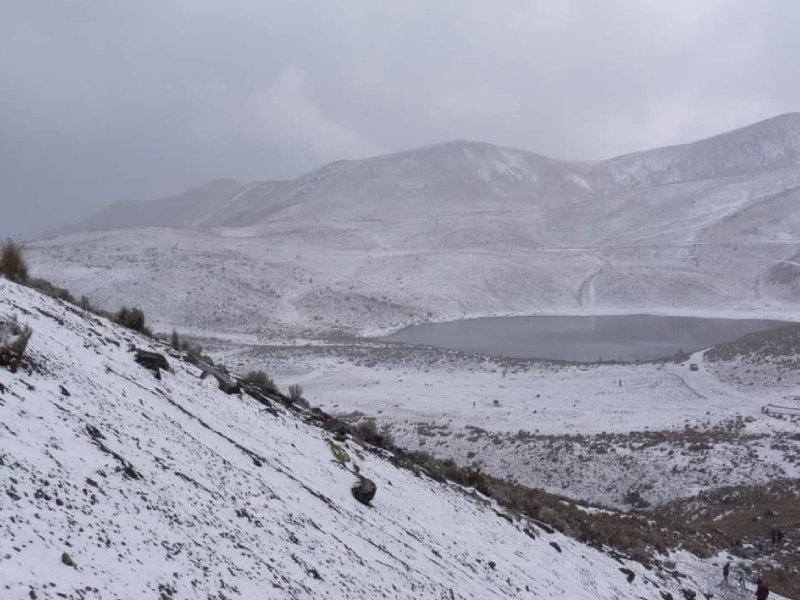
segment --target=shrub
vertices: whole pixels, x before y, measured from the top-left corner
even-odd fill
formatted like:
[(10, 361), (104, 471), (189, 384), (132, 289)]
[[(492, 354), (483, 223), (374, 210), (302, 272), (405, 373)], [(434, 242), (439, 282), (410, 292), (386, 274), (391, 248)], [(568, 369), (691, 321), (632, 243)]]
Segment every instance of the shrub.
[(265, 392), (272, 393), (279, 393), (278, 387), (270, 376), (264, 370), (258, 370), (256, 371), (251, 371), (244, 377), (244, 381), (249, 384)]
[(28, 270), (21, 246), (10, 239), (5, 241), (0, 249), (0, 273), (8, 279), (17, 283), (26, 283), (28, 279)]
[(303, 399), (303, 388), (298, 384), (293, 384), (288, 387), (289, 397), (292, 402), (297, 402)]
[(142, 310), (138, 308), (128, 308), (123, 306), (116, 314), (113, 319), (122, 326), (146, 335), (150, 335), (151, 333), (145, 324), (145, 316)]
[(354, 429), (354, 435), (362, 441), (381, 448), (394, 448), (392, 436), (385, 430), (379, 432), (374, 419), (367, 419), (360, 422)]
[(0, 366), (5, 366), (15, 373), (27, 348), (28, 343), (32, 334), (31, 328), (25, 325), (20, 325), (15, 318), (7, 321), (0, 321)]
[(32, 288), (37, 290), (53, 298), (59, 299), (72, 304), (76, 304), (75, 298), (72, 295), (67, 289), (59, 287), (44, 279), (38, 278), (28, 280), (28, 285)]

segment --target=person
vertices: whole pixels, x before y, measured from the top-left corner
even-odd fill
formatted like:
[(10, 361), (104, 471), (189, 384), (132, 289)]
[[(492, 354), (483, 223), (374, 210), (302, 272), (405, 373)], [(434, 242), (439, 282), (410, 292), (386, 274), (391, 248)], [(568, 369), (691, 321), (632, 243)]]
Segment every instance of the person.
[(726, 586), (728, 583), (728, 579), (730, 571), (730, 562), (726, 562), (726, 563), (723, 567), (722, 574), (723, 572), (723, 582)]
[(746, 589), (745, 580), (746, 582), (746, 573), (743, 567), (740, 566), (738, 570), (736, 575), (739, 585), (740, 589)]
[(757, 600), (767, 600), (769, 593), (768, 585), (766, 583), (761, 577), (757, 581), (757, 587), (755, 596)]

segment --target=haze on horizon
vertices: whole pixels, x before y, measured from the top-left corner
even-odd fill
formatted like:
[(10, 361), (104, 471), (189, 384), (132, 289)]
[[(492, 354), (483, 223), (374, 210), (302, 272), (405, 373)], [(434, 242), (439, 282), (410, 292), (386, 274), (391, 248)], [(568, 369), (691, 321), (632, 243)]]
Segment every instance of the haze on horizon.
[(355, 0), (306, 0), (288, 5), (270, 0), (145, 0), (133, 3), (101, 3), (88, 0), (8, 0), (0, 8), (0, 236), (31, 237), (118, 200), (159, 198), (217, 178), (232, 177), (243, 181), (292, 178), (332, 160), (364, 157), (455, 139), (474, 139), (566, 159), (599, 159), (643, 149), (695, 140), (800, 108), (799, 55), (800, 4), (789, 0), (679, 0), (668, 5), (627, 0), (599, 3), (588, 0), (478, 2), (474, 0), (412, 0), (396, 3)]

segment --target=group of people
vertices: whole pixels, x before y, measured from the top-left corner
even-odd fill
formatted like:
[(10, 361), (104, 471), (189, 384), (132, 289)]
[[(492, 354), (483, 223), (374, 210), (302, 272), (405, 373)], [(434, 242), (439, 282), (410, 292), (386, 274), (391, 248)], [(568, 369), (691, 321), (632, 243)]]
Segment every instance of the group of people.
[[(756, 582), (757, 586), (755, 596), (756, 600), (767, 600), (769, 593), (769, 589), (767, 583), (762, 578), (758, 578)], [(739, 566), (736, 572), (735, 577), (738, 583), (739, 588), (746, 589), (747, 574), (743, 566)], [(727, 585), (731, 567), (731, 563), (727, 562), (723, 568), (723, 583)]]

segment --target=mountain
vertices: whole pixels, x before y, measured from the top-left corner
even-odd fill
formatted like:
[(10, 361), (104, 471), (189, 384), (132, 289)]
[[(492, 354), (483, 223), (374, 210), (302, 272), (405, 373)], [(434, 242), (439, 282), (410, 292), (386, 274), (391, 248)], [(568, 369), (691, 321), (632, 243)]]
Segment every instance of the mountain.
[(202, 186), (188, 190), (175, 196), (153, 201), (137, 201), (131, 200), (118, 202), (89, 216), (76, 224), (50, 232), (49, 236), (73, 233), (77, 231), (111, 229), (118, 227), (162, 226), (169, 227), (195, 227), (207, 218), (208, 213), (226, 201), (234, 197), (246, 187), (230, 178), (210, 182)]
[(230, 181), (213, 185), (210, 192), (137, 205), (137, 220), (103, 221), (118, 227), (144, 222), (150, 226), (81, 232), (27, 245), (34, 273), (87, 294), (102, 305), (113, 309), (135, 297), (158, 326), (218, 334), (263, 332), (287, 337), (314, 336), (340, 330), (361, 334), (387, 331), (422, 321), (498, 315), (611, 313), (726, 314), (800, 319), (796, 291), (800, 286), (800, 272), (793, 267), (800, 250), (800, 115), (793, 113), (697, 142), (623, 156), (605, 161), (578, 163), (552, 160), (535, 154), (471, 142), (452, 142), (372, 159), (336, 162), (294, 181), (251, 184), (242, 188)]
[[(213, 379), (169, 348), (81, 310), (0, 278), (0, 322), (18, 320), (33, 330), (23, 365), (16, 373), (0, 366), (0, 473), (3, 483), (0, 511), (4, 516), (0, 577), (4, 598), (60, 598), (449, 598), (453, 599), (531, 597), (588, 599), (680, 597), (682, 590), (706, 590), (715, 585), (718, 567), (676, 552), (672, 569), (648, 567), (611, 551), (607, 553), (552, 530), (544, 523), (509, 514), (484, 495), (392, 465), (389, 455), (349, 438), (335, 441), (332, 433), (312, 424), (312, 413), (263, 399), (224, 394)], [(377, 483), (377, 493), (370, 506), (361, 505), (350, 493), (359, 473)], [(165, 353), (170, 368), (154, 372), (136, 363), (135, 350)]]
[(593, 197), (624, 193), (631, 190), (708, 179), (717, 179), (800, 164), (800, 113), (791, 113), (697, 142), (631, 154), (604, 161), (588, 162), (558, 161), (525, 151), (466, 141), (451, 142), (364, 160), (335, 162), (293, 181), (256, 183), (245, 186), (229, 180), (221, 180), (161, 201), (118, 203), (76, 225), (70, 231), (145, 226), (184, 227), (245, 226), (271, 219), (316, 218), (387, 220), (437, 216), (485, 210), (547, 209)]

